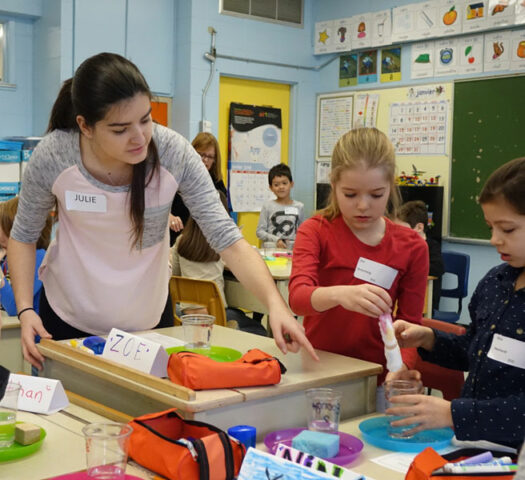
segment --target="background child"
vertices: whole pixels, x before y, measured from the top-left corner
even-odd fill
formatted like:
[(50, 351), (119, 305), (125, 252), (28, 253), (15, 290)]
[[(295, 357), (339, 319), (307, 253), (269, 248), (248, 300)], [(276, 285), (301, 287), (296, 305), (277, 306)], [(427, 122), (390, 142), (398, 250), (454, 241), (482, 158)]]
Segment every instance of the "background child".
[(425, 203), (420, 200), (407, 201), (399, 208), (397, 216), (400, 221), (408, 223), (408, 226), (418, 232), (427, 243), (429, 251), (429, 275), (437, 278), (433, 280), (432, 307), (433, 310), (438, 310), (441, 293), (441, 287), (442, 277), (444, 273), (444, 266), (441, 251), (441, 246), (439, 242), (433, 238), (427, 235), (428, 227), (428, 211)]
[[(308, 338), (316, 348), (375, 362), (385, 366), (384, 346), (378, 328), (378, 315), (391, 311), (397, 301), (396, 317), (419, 323), (422, 314), (428, 269), (428, 253), (426, 244), (416, 232), (392, 222), (384, 216), (389, 201), (395, 208), (398, 197), (395, 182), (395, 155), (393, 146), (384, 134), (375, 128), (363, 128), (349, 131), (339, 139), (332, 154), (331, 177), (332, 187), (328, 206), (317, 215), (305, 221), (299, 229), (295, 243), (291, 277), (289, 284), (289, 303), (295, 314), (304, 316), (304, 324)], [(405, 351), (403, 360), (409, 368), (415, 360), (416, 351)], [(380, 385), (385, 377), (384, 373), (378, 380)], [(383, 398), (378, 391), (378, 401)]]
[[(185, 228), (176, 241), (172, 251), (172, 274), (174, 275), (214, 281), (219, 288), (226, 311), (228, 325), (252, 333), (267, 336), (266, 329), (257, 321), (250, 318), (238, 309), (227, 307), (224, 291), (224, 264), (217, 253), (210, 247), (199, 227), (194, 220), (190, 217)], [(193, 313), (208, 313), (205, 307), (186, 304), (180, 304), (182, 314)], [(223, 206), (227, 208), (225, 194), (219, 192)]]
[[(5, 276), (3, 285), (0, 284), (0, 299), (2, 307), (10, 316), (17, 316), (17, 309), (15, 299), (9, 276), (9, 272), (8, 263), (6, 255), (7, 244), (18, 207), (18, 196), (7, 201), (0, 203), (0, 259), (2, 270), (0, 277)], [(42, 282), (38, 276), (38, 271), (50, 242), (52, 226), (52, 217), (48, 216), (46, 222), (36, 246), (36, 254), (33, 293), (33, 307), (38, 313), (39, 302), (42, 286)]]
[(262, 207), (256, 232), (257, 237), (263, 241), (267, 241), (276, 242), (277, 248), (287, 248), (287, 240), (294, 241), (298, 227), (304, 220), (304, 206), (301, 202), (293, 200), (290, 195), (293, 184), (292, 175), (289, 167), (282, 163), (272, 167), (269, 172), (268, 177), (270, 190), (275, 194), (276, 199), (265, 202)]
[(479, 200), (488, 226), (492, 233), (490, 241), (497, 249), (504, 263), (492, 268), (479, 283), (468, 306), (472, 322), (466, 334), (458, 336), (399, 321), (393, 324), (401, 347), (420, 347), (418, 351), (424, 360), (437, 363), (445, 367), (469, 372), (463, 388), (461, 397), (450, 402), (433, 396), (417, 395), (412, 398), (404, 397), (403, 402), (415, 404), (408, 407), (396, 407), (389, 410), (393, 415), (412, 415), (409, 421), (401, 420), (398, 425), (417, 423), (418, 427), (414, 431), (443, 427), (453, 427), (457, 438), (461, 440), (486, 440), (503, 444), (516, 448), (523, 442), (525, 430), (525, 198), (523, 186), (525, 182), (525, 157), (507, 163), (498, 169), (490, 176), (482, 190)]

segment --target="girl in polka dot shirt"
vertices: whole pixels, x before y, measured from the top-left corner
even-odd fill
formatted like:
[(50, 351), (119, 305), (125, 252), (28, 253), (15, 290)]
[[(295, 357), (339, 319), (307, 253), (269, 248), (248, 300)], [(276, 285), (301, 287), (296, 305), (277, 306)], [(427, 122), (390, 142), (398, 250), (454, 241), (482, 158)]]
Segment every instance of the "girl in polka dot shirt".
[(482, 190), (479, 200), (487, 224), (491, 232), (491, 244), (496, 247), (504, 263), (491, 269), (477, 286), (469, 305), (469, 310), (472, 322), (466, 334), (461, 336), (437, 331), (400, 320), (393, 324), (401, 347), (416, 347), (423, 360), (431, 361), (445, 367), (469, 371), (460, 397), (450, 402), (434, 396), (418, 395), (403, 397), (403, 402), (414, 403), (408, 407), (393, 407), (386, 412), (396, 415), (414, 415), (407, 419), (397, 421), (395, 425), (419, 424), (412, 432), (435, 428), (452, 427), (458, 440), (486, 440), (517, 448), (523, 443), (525, 432), (525, 185), (525, 157), (510, 161), (499, 168), (490, 176)]

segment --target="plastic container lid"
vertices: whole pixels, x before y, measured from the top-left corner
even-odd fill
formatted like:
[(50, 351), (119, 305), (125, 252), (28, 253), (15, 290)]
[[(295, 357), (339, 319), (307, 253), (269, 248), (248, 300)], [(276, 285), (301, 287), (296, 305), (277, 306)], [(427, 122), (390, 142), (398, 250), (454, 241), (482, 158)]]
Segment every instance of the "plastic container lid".
[(235, 438), (245, 445), (246, 448), (255, 447), (256, 441), (256, 428), (252, 426), (248, 425), (236, 425), (238, 426), (229, 427), (227, 431), (229, 435)]

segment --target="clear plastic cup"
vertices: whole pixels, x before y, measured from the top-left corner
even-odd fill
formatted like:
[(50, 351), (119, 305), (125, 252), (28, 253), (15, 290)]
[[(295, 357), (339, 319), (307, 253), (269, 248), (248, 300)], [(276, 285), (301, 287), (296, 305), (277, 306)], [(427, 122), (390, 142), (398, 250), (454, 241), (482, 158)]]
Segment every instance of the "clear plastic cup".
[(82, 430), (85, 438), (86, 446), (87, 477), (102, 480), (124, 480), (128, 456), (129, 437), (132, 431), (132, 427), (124, 423), (109, 423), (94, 423), (86, 425)]
[[(412, 405), (408, 403), (391, 403), (390, 399), (395, 396), (420, 394), (423, 393), (423, 386), (420, 380), (392, 380), (384, 383), (384, 391), (387, 404), (387, 408), (408, 406)], [(408, 439), (414, 436), (406, 433), (418, 425), (417, 424), (413, 424), (402, 426), (392, 426), (391, 422), (405, 418), (404, 416), (389, 415), (389, 421), (387, 429), (387, 432), (390, 437), (398, 439), (401, 438)]]
[(276, 250), (276, 242), (263, 242), (263, 253), (264, 257), (269, 257), (273, 256)]
[(19, 395), (21, 386), (18, 384), (11, 382), (7, 385), (0, 409), (0, 448), (7, 448), (13, 445), (15, 436), (15, 429)]
[(342, 395), (339, 391), (329, 388), (314, 388), (306, 390), (308, 426), (309, 430), (317, 431), (327, 433), (337, 433), (340, 416), (340, 403)]
[(201, 314), (190, 314), (181, 316), (181, 319), (184, 331), (185, 348), (196, 349), (210, 349), (210, 339), (213, 325), (215, 321), (215, 317), (211, 315)]

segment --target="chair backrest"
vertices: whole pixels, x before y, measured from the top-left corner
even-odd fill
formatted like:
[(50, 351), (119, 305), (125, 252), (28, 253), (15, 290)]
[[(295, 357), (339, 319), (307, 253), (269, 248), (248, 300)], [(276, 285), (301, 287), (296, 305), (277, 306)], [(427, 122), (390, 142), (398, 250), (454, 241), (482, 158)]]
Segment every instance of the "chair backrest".
[[(430, 389), (435, 389), (441, 391), (445, 399), (450, 401), (460, 396), (464, 381), (464, 372), (450, 369), (428, 362), (422, 360), (418, 355), (414, 368), (421, 373), (422, 381), (424, 386)], [(422, 325), (458, 335), (462, 335), (466, 333), (465, 327), (460, 325), (434, 319), (422, 318), (421, 321)]]
[(470, 256), (463, 253), (451, 251), (443, 251), (442, 255), (445, 273), (450, 273), (456, 275), (458, 278), (458, 283), (456, 288), (441, 288), (441, 296), (451, 297), (460, 299), (465, 298), (468, 294), (468, 283), (470, 264)]
[(169, 285), (171, 299), (173, 306), (173, 310), (176, 324), (180, 324), (180, 320), (176, 315), (176, 303), (181, 302), (194, 304), (203, 306), (207, 308), (209, 314), (215, 316), (215, 324), (223, 326), (227, 325), (226, 313), (224, 303), (218, 287), (216, 283), (210, 280), (206, 280), (177, 276), (172, 276)]

